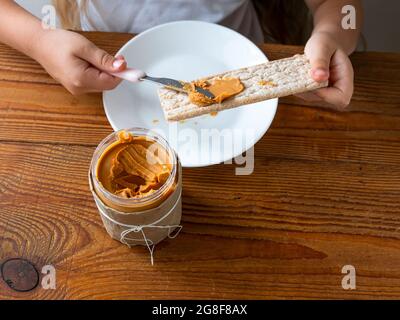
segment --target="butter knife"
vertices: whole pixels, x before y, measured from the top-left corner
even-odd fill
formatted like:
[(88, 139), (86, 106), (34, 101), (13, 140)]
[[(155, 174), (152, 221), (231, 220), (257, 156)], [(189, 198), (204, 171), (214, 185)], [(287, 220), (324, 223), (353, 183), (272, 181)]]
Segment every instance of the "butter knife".
[[(173, 79), (167, 78), (152, 77), (147, 75), (146, 73), (140, 70), (131, 68), (128, 68), (123, 71), (114, 73), (111, 73), (112, 75), (123, 79), (132, 82), (136, 83), (142, 81), (149, 81), (155, 83), (160, 84), (168, 88), (181, 92), (188, 93), (187, 87), (189, 83)], [(214, 99), (215, 97), (210, 91), (195, 85), (194, 88), (196, 91), (210, 99)]]

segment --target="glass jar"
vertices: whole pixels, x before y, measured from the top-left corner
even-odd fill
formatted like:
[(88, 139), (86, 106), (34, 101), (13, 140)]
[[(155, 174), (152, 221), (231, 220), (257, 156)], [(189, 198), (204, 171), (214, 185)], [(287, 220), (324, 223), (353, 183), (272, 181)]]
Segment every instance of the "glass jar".
[[(169, 145), (167, 141), (158, 134), (150, 130), (139, 128), (132, 128), (115, 132), (106, 137), (99, 145), (94, 152), (89, 171), (89, 181), (90, 187), (103, 222), (107, 231), (111, 237), (127, 245), (146, 245), (152, 253), (151, 247), (167, 237), (175, 237), (181, 228), (180, 224), (182, 207), (181, 203), (182, 181), (182, 171), (180, 162), (175, 152)], [(141, 137), (159, 144), (166, 152), (170, 161), (170, 174), (162, 186), (151, 194), (136, 198), (124, 198), (108, 191), (98, 179), (98, 166), (102, 156), (106, 150), (118, 142), (121, 133), (128, 133), (135, 137)]]

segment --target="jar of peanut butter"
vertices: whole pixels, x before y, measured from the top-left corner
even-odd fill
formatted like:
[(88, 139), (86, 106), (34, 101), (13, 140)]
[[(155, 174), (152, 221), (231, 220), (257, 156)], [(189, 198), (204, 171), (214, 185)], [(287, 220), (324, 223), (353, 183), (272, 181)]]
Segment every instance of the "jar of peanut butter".
[(111, 237), (129, 246), (136, 245), (146, 245), (152, 254), (155, 245), (167, 237), (175, 237), (181, 228), (180, 222), (182, 208), (181, 203), (182, 181), (181, 165), (175, 152), (161, 136), (149, 130), (138, 128), (116, 131), (102, 141), (94, 152), (89, 172), (89, 183), (101, 217), (107, 231)]

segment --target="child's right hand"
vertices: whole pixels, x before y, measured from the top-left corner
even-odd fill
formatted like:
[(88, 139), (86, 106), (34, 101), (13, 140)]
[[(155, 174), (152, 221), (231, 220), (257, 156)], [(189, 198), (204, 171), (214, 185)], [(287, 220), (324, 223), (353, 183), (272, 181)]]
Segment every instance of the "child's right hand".
[(58, 81), (69, 91), (75, 95), (91, 92), (96, 92), (113, 89), (121, 82), (121, 79), (111, 76), (108, 72), (117, 72), (126, 69), (126, 62), (122, 56), (115, 58), (103, 50), (101, 50), (83, 36), (77, 33), (60, 29), (44, 31), (42, 35), (38, 36), (37, 40), (33, 49), (32, 55), (46, 70), (52, 77)]

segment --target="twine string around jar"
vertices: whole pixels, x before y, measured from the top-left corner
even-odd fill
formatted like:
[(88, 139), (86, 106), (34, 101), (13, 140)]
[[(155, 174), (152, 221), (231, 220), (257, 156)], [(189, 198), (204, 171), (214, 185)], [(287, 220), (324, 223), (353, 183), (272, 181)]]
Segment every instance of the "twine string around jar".
[[(183, 227), (182, 225), (156, 225), (159, 223), (171, 214), (174, 210), (180, 201), (181, 197), (181, 193), (180, 193), (173, 207), (163, 216), (157, 220), (149, 224), (145, 225), (136, 225), (124, 224), (115, 220), (101, 210), (98, 211), (107, 219), (111, 222), (120, 226), (127, 228), (129, 228), (121, 232), (120, 237), (120, 242), (127, 245), (129, 247), (133, 246), (127, 242), (127, 240), (138, 241), (144, 241), (150, 253), (151, 259), (151, 264), (154, 265), (154, 261), (153, 254), (155, 246), (152, 240), (147, 238), (143, 228), (153, 228), (168, 229), (168, 238), (173, 239), (179, 234)], [(132, 233), (138, 233), (141, 232), (143, 239), (131, 238), (126, 237)], [(171, 230), (178, 230), (171, 236)]]

